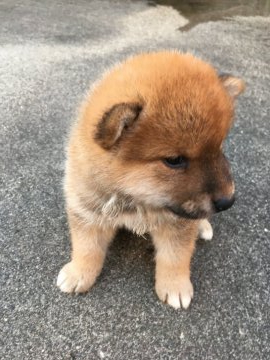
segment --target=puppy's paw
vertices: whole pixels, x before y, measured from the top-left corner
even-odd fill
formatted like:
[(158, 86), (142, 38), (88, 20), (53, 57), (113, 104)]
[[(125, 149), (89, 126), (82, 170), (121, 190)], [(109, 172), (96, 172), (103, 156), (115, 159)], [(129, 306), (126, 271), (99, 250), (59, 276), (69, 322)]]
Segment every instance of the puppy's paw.
[(94, 283), (96, 279), (96, 275), (92, 272), (86, 269), (80, 269), (75, 263), (71, 261), (64, 266), (60, 271), (57, 280), (57, 285), (61, 291), (68, 293), (80, 293), (87, 292)]
[(181, 278), (178, 282), (174, 281), (175, 282), (156, 281), (156, 287), (155, 285), (156, 292), (159, 298), (162, 302), (166, 303), (176, 309), (182, 308), (187, 309), (189, 306), (193, 297), (193, 286), (189, 278)]
[(212, 227), (210, 223), (207, 219), (204, 219), (200, 221), (199, 226), (199, 237), (204, 240), (208, 241), (212, 240), (213, 236), (213, 231)]

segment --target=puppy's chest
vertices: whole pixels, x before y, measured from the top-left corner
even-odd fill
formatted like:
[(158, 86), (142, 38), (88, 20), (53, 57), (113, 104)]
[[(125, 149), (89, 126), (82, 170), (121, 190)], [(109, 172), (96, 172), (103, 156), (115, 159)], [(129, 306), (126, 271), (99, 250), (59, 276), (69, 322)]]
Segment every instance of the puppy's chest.
[(128, 199), (114, 194), (105, 202), (98, 204), (95, 209), (91, 207), (81, 203), (76, 212), (88, 223), (92, 223), (93, 225), (118, 227), (125, 227), (134, 232), (140, 235), (149, 232), (170, 221), (174, 221), (174, 217), (165, 211), (161, 210), (151, 209), (135, 203), (132, 199)]

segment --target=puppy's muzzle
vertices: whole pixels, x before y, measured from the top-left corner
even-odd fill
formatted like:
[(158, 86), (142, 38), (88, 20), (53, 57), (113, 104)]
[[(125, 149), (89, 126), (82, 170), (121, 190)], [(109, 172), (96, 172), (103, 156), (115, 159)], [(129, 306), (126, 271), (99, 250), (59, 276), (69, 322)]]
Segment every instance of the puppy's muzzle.
[(213, 205), (215, 212), (220, 212), (228, 209), (234, 204), (235, 200), (235, 196), (231, 196), (233, 197), (223, 197), (213, 201)]
[[(182, 206), (167, 206), (167, 209), (174, 213), (176, 215), (180, 217), (191, 219), (199, 219), (206, 218), (215, 212), (219, 212), (224, 211), (228, 209), (234, 204), (235, 200), (235, 196), (233, 195), (230, 197), (223, 197), (212, 201), (212, 204), (208, 210), (206, 209), (201, 208), (200, 206), (192, 211), (189, 211)], [(210, 203), (211, 205), (211, 201), (210, 199)]]

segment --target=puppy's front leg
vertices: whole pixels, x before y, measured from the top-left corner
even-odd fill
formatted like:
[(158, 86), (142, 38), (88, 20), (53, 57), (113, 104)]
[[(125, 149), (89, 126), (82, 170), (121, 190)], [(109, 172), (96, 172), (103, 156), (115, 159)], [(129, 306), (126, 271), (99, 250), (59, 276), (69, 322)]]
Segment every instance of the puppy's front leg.
[(58, 276), (57, 285), (63, 292), (72, 293), (72, 292), (79, 293), (88, 291), (95, 281), (97, 277), (101, 272), (107, 249), (107, 248), (115, 233), (114, 229), (110, 228), (103, 228), (98, 226), (83, 224), (76, 216), (71, 213), (68, 213), (72, 245), (72, 260), (62, 268)]
[(167, 303), (176, 309), (182, 307), (186, 309), (190, 304), (193, 294), (193, 287), (190, 278), (190, 262), (195, 247), (195, 243), (198, 233), (198, 221), (188, 221), (184, 220), (179, 222), (176, 224), (169, 224), (152, 232), (153, 241), (156, 249), (156, 279), (155, 286), (156, 292), (160, 300)]

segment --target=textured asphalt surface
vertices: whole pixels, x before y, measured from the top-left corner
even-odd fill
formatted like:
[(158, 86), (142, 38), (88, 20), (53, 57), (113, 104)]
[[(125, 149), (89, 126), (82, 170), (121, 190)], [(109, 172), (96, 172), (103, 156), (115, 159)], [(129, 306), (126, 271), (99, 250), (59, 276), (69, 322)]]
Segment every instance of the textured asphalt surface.
[[(256, 360), (270, 359), (270, 273), (269, 269), (270, 247), (269, 197), (270, 167), (270, 125), (269, 116), (270, 80), (269, 35), (270, 19), (261, 17), (235, 18), (224, 21), (200, 24), (185, 33), (177, 30), (188, 22), (174, 8), (159, 6), (155, 7), (139, 1), (86, 1), (82, 0), (26, 1), (5, 0), (0, 2), (0, 56), (1, 176), (0, 200), (1, 241), (0, 308), (0, 359), (107, 359)], [(145, 50), (155, 50), (164, 48), (174, 48), (191, 52), (212, 63), (220, 70), (241, 76), (246, 80), (247, 90), (237, 103), (236, 122), (227, 142), (227, 154), (234, 170), (238, 201), (232, 209), (213, 218), (214, 238), (210, 243), (199, 241), (192, 265), (192, 277), (195, 290), (195, 299), (187, 311), (177, 311), (160, 303), (154, 292), (154, 272), (153, 251), (150, 240), (137, 237), (125, 231), (120, 232), (110, 249), (103, 272), (91, 292), (86, 295), (70, 296), (60, 293), (55, 284), (59, 268), (68, 261), (70, 249), (62, 190), (66, 138), (77, 108), (88, 86), (108, 67), (131, 54)]]

